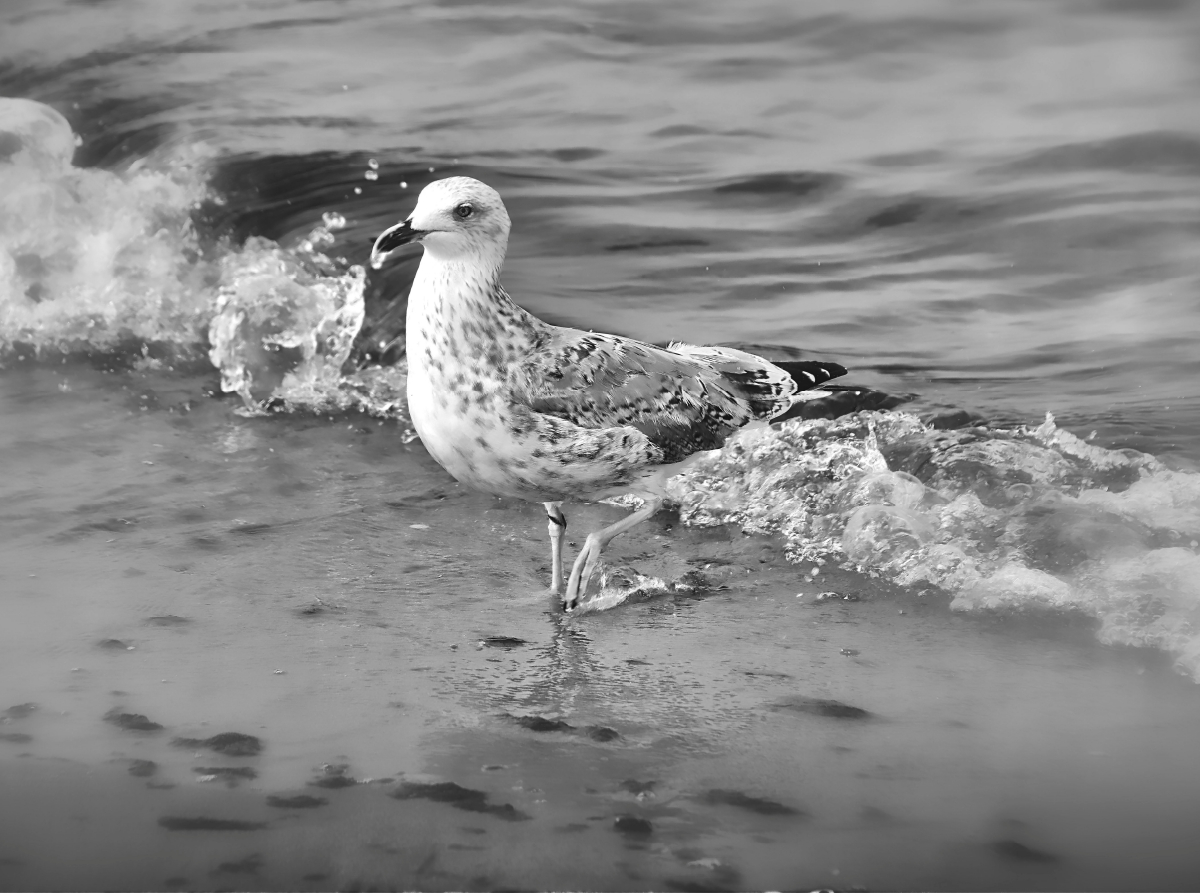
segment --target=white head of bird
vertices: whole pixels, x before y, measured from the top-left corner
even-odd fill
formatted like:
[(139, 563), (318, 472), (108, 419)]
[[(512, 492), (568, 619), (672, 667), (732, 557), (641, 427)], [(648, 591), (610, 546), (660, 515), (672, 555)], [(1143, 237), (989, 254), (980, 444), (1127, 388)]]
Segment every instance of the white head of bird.
[(477, 264), (499, 268), (505, 255), (511, 222), (500, 195), (486, 184), (469, 177), (452, 177), (431, 182), (420, 192), (415, 209), (406, 220), (384, 231), (375, 242), (371, 256), (371, 266), (378, 269), (393, 251), (405, 244), (421, 241), (427, 254), (438, 261)]

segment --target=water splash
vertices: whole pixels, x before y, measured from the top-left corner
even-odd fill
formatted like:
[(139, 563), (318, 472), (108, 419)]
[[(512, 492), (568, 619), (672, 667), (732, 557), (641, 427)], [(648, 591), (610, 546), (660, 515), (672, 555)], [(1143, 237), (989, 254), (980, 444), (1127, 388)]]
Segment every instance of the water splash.
[[(242, 250), (224, 258), (217, 309), (209, 327), (210, 359), (222, 374), (222, 390), (239, 394), (250, 412), (261, 413), (266, 402), (276, 398), (290, 405), (321, 409), (337, 407), (342, 372), (363, 319), (365, 271), (356, 265), (344, 276), (320, 276), (298, 253), (287, 252), (265, 239), (250, 238)], [(328, 228), (318, 226), (303, 244), (309, 254), (328, 237)]]
[(1200, 680), (1200, 475), (1171, 470), (1151, 456), (1130, 450), (1112, 451), (1093, 446), (1058, 428), (1050, 416), (1037, 428), (936, 431), (906, 413), (863, 413), (839, 419), (795, 422), (742, 436), (671, 483), (687, 524), (733, 523), (748, 531), (782, 534), (791, 561), (840, 564), (905, 586), (941, 588), (953, 595), (952, 609), (967, 611), (1054, 609), (1082, 612), (1099, 619), (1099, 637), (1106, 643), (1157, 647), (1173, 655), (1181, 670)]
[(598, 590), (591, 596), (581, 601), (571, 614), (572, 620), (588, 614), (607, 611), (632, 600), (668, 594), (674, 591), (672, 585), (657, 577), (643, 575), (627, 569), (611, 569), (603, 566), (600, 570), (600, 578)]
[[(262, 415), (269, 410), (326, 412), (356, 410), (378, 417), (407, 421), (407, 364), (349, 369), (345, 368), (364, 318), (365, 271), (360, 265), (348, 266), (342, 258), (331, 259), (322, 251), (334, 243), (333, 232), (346, 224), (340, 214), (326, 213), (321, 222), (292, 250), (285, 250), (269, 240), (253, 237), (223, 260), (219, 297), (209, 329), (210, 360), (222, 373), (222, 390), (239, 394), (245, 403), (241, 414)], [(417, 437), (407, 424), (400, 435), (406, 443)]]
[(677, 578), (669, 580), (656, 576), (643, 574), (628, 565), (609, 565), (602, 560), (596, 569), (599, 576), (597, 591), (579, 603), (570, 616), (574, 619), (587, 614), (607, 611), (628, 602), (644, 600), (666, 595), (678, 595), (705, 591), (709, 583), (695, 571), (689, 571)]
[(190, 213), (206, 195), (205, 158), (202, 148), (178, 148), (159, 162), (138, 164), (121, 173), (73, 167), (71, 160), (78, 142), (68, 123), (55, 109), (29, 100), (0, 98), (0, 353), (24, 343), (36, 349), (103, 350), (130, 339), (196, 343), (210, 313), (209, 266), (202, 261)]
[(0, 357), (20, 344), (42, 351), (102, 352), (142, 345), (142, 366), (160, 363), (144, 347), (152, 341), (189, 357), (205, 350), (222, 374), (222, 389), (241, 395), (247, 414), (261, 414), (268, 403), (284, 410), (324, 411), (358, 409), (380, 417), (405, 419), (405, 367), (374, 367), (344, 374), (344, 367), (363, 320), (365, 271), (327, 253), (347, 221), (337, 212), (325, 212), (320, 223), (290, 248), (256, 236), (237, 249), (224, 243), (202, 246), (192, 223), (193, 212), (211, 197), (207, 181), (209, 156), (202, 146), (179, 147), (120, 171), (75, 168), (71, 162), (78, 140), (64, 117), (50, 107), (30, 100), (0, 98)]

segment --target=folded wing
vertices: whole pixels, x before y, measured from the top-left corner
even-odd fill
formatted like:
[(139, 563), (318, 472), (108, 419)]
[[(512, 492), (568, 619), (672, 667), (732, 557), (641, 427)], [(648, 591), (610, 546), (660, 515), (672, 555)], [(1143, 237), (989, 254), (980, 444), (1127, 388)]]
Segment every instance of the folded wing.
[(585, 428), (635, 427), (663, 452), (663, 464), (678, 462), (695, 452), (719, 448), (733, 432), (754, 421), (767, 421), (789, 410), (796, 394), (846, 372), (837, 364), (794, 363), (800, 382), (782, 368), (752, 354), (732, 349), (674, 344), (665, 349), (616, 336), (554, 328), (530, 355), (513, 370), (509, 388), (514, 398), (536, 412), (564, 420)]

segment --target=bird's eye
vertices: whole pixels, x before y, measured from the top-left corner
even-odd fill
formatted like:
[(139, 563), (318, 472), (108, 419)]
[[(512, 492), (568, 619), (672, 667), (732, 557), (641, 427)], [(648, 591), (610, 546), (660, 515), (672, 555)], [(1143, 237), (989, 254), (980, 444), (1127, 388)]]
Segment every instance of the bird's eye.
[(473, 206), (469, 203), (462, 203), (454, 208), (454, 215), (460, 219), (467, 219), (473, 214), (474, 210)]

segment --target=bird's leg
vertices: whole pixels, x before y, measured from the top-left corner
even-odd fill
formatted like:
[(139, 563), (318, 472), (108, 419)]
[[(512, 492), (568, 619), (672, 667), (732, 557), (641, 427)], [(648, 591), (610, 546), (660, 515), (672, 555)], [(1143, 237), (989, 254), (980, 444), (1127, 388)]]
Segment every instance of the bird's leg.
[(586, 591), (597, 562), (602, 551), (613, 539), (654, 515), (662, 507), (663, 499), (657, 496), (648, 498), (642, 507), (619, 521), (600, 531), (588, 535), (584, 545), (573, 566), (566, 593), (563, 600), (564, 610), (570, 611), (578, 605), (579, 599)]
[(555, 595), (562, 595), (563, 581), (562, 538), (567, 525), (567, 520), (561, 509), (561, 502), (545, 502), (544, 506), (549, 520), (548, 531), (550, 537), (552, 553), (552, 578), (551, 588)]

